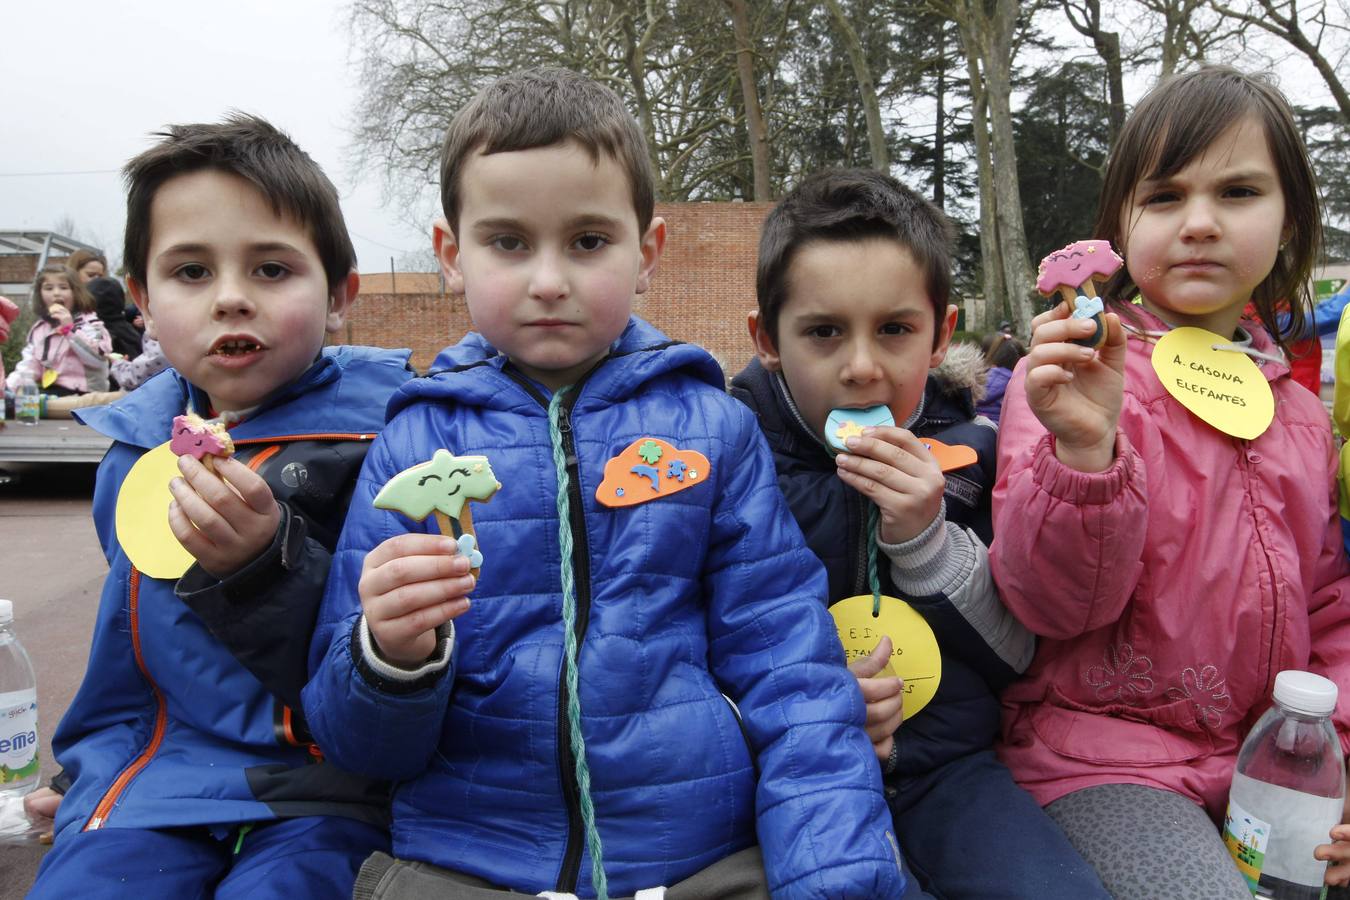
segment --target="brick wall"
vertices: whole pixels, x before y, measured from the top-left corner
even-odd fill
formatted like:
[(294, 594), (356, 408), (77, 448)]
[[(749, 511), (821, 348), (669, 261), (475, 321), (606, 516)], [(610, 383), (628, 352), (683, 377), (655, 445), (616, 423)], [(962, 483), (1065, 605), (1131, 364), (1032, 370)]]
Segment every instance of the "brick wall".
[[(704, 345), (731, 376), (741, 369), (751, 356), (751, 345), (745, 328), (746, 314), (754, 308), (754, 271), (760, 224), (773, 205), (766, 203), (658, 204), (656, 214), (667, 221), (667, 242), (661, 265), (648, 293), (635, 298), (634, 311), (674, 338)], [(386, 347), (413, 347), (413, 366), (424, 372), (441, 348), (458, 340), (471, 327), (462, 298), (433, 294), (397, 294), (363, 293), (349, 318), (344, 341)]]

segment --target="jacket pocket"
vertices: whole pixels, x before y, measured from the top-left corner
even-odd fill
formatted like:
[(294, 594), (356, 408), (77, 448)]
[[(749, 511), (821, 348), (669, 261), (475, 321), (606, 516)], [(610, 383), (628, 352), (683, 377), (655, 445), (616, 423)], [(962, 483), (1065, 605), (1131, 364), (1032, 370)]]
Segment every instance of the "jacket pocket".
[(1213, 743), (1208, 733), (1201, 731), (1175, 731), (1173, 726), (1194, 719), (1193, 706), (1187, 699), (1148, 708), (1130, 707), (1125, 716), (1115, 708), (1094, 710), (1068, 700), (1052, 688), (1051, 696), (1030, 711), (1031, 726), (1040, 740), (1053, 751), (1065, 757), (1095, 763), (1129, 766), (1152, 766), (1173, 765), (1213, 754)]

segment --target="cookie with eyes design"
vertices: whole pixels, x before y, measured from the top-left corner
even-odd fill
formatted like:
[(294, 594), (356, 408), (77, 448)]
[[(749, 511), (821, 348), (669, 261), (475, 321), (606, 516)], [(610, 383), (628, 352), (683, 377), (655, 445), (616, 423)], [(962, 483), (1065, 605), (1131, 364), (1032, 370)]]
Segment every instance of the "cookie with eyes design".
[(1104, 282), (1123, 265), (1123, 260), (1106, 240), (1085, 240), (1072, 243), (1048, 255), (1040, 262), (1036, 289), (1046, 297), (1058, 292), (1073, 309), (1072, 318), (1092, 318), (1097, 328), (1093, 335), (1073, 342), (1084, 346), (1096, 347), (1104, 343), (1106, 335), (1103, 303), (1096, 293), (1094, 282)]
[(212, 458), (227, 458), (235, 452), (233, 441), (222, 423), (210, 423), (195, 414), (189, 413), (174, 417), (171, 428), (170, 450), (177, 456), (189, 455), (202, 462), (213, 471)]
[(468, 501), (487, 502), (501, 487), (487, 457), (480, 455), (455, 456), (445, 449), (438, 449), (431, 460), (409, 467), (390, 478), (372, 501), (375, 507), (400, 513), (417, 522), (435, 514), (442, 535), (456, 537), (452, 519), (459, 521), (460, 535), (470, 537), (467, 550), (464, 539), (460, 538), (461, 552), (468, 554), (475, 572), (483, 559), (477, 548)]

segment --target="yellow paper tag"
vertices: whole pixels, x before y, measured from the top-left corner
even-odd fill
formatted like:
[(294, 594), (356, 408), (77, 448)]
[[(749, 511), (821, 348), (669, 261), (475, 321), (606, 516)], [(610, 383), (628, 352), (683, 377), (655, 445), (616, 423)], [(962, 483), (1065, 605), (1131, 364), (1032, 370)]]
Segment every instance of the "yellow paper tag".
[(941, 676), (941, 656), (934, 633), (922, 616), (903, 600), (882, 595), (879, 616), (873, 616), (873, 597), (869, 594), (846, 598), (830, 607), (849, 663), (866, 656), (876, 647), (882, 636), (890, 636), (892, 644), (892, 654), (889, 664), (878, 674), (901, 677), (904, 681), (903, 713), (906, 721), (924, 708), (935, 695)]
[(1215, 345), (1226, 345), (1232, 342), (1204, 329), (1180, 326), (1158, 339), (1152, 355), (1153, 366), (1164, 388), (1184, 406), (1202, 420), (1223, 433), (1243, 439), (1254, 439), (1265, 431), (1273, 420), (1274, 404), (1270, 385), (1254, 361), (1244, 353), (1231, 350), (1214, 350)]
[(174, 536), (168, 522), (168, 508), (172, 498), (168, 488), (169, 482), (179, 475), (176, 456), (166, 442), (141, 456), (128, 473), (119, 491), (115, 514), (115, 524), (118, 541), (134, 566), (146, 575), (155, 578), (175, 580), (182, 576), (195, 560)]
[(51, 369), (45, 369), (42, 374), (40, 381), (41, 387), (45, 389), (51, 386), (58, 379), (58, 372)]

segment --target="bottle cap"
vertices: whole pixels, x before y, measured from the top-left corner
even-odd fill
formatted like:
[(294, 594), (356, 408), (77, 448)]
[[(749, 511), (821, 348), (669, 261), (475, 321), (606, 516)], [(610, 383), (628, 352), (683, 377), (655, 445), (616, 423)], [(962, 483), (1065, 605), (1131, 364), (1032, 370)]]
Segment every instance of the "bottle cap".
[(0, 624), (5, 624), (13, 620), (13, 606), (12, 601), (5, 599), (0, 599)]
[(1279, 672), (1275, 680), (1274, 693), (1275, 701), (1289, 710), (1306, 715), (1319, 716), (1329, 715), (1335, 708), (1338, 695), (1337, 685), (1327, 678), (1306, 671), (1287, 670)]

